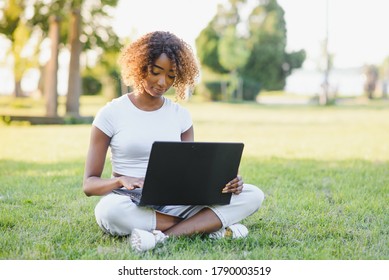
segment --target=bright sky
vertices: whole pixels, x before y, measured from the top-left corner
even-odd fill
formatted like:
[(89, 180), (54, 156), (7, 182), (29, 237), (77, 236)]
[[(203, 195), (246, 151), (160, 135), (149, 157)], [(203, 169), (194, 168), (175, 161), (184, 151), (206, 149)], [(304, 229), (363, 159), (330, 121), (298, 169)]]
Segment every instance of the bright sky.
[[(320, 56), (322, 43), (326, 33), (326, 1), (328, 1), (329, 51), (335, 54), (334, 61), (336, 67), (356, 67), (368, 63), (380, 64), (389, 54), (389, 1), (381, 0), (277, 0), (284, 9), (288, 33), (288, 50), (298, 50), (304, 48), (309, 56), (303, 67), (308, 68), (314, 67)], [(129, 35), (138, 36), (147, 32), (157, 30), (170, 30), (194, 46), (194, 40), (216, 13), (217, 4), (227, 2), (227, 0), (144, 0), (138, 1), (120, 0), (117, 10), (114, 27), (119, 36), (125, 37)]]
[(120, 0), (116, 11), (114, 28), (118, 35), (125, 37), (129, 35), (137, 37), (151, 31), (161, 30), (170, 31), (174, 33), (189, 43), (194, 46), (195, 39), (198, 35), (207, 25), (216, 13), (217, 4), (225, 2), (226, 0), (161, 0), (144, 0), (138, 1)]

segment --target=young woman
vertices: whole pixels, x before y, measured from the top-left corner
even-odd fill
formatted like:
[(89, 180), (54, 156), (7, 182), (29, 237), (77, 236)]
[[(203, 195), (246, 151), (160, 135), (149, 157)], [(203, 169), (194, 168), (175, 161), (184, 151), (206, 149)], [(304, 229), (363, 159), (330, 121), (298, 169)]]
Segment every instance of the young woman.
[[(243, 183), (242, 177), (238, 176), (226, 185), (223, 191), (233, 193), (230, 205), (188, 206), (171, 206), (145, 207), (137, 206), (135, 197), (140, 195), (153, 141), (194, 141), (194, 130), (189, 112), (181, 106), (164, 97), (167, 90), (173, 86), (179, 98), (184, 98), (186, 89), (193, 88), (199, 73), (197, 62), (189, 45), (170, 32), (153, 32), (145, 35), (129, 45), (123, 50), (119, 61), (122, 69), (122, 78), (126, 84), (133, 87), (134, 91), (111, 101), (99, 111), (93, 123), (88, 153), (86, 161), (83, 188), (87, 196), (97, 195), (102, 197), (95, 209), (95, 214), (98, 225), (106, 232), (113, 235), (130, 235), (131, 246), (138, 252), (154, 248), (156, 244), (162, 242), (169, 236), (208, 234), (213, 238), (228, 236), (235, 238), (244, 237), (248, 234), (247, 228), (238, 222), (257, 211), (264, 198), (263, 192), (255, 186)], [(111, 150), (112, 178), (101, 178), (108, 149)]]

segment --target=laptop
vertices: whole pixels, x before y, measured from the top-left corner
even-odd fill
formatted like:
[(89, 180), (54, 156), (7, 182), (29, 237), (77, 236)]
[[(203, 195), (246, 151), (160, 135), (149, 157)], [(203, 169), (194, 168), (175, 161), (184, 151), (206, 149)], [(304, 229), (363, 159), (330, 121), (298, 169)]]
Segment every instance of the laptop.
[[(227, 142), (166, 142), (158, 141), (153, 143), (147, 169), (143, 188), (134, 190), (131, 196), (134, 202), (141, 206), (150, 205), (224, 205), (230, 203), (232, 193), (222, 193), (222, 190), (228, 182), (232, 180), (237, 176), (244, 145), (243, 143)], [(141, 196), (139, 200), (140, 192)]]

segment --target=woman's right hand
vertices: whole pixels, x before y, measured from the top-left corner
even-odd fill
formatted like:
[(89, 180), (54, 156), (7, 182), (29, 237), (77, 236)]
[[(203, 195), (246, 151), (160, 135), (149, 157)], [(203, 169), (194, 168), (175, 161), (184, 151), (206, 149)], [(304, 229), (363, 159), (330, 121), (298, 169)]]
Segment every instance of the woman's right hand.
[(129, 190), (132, 190), (136, 188), (143, 188), (144, 180), (144, 178), (137, 178), (126, 176), (120, 176), (119, 179), (123, 187), (124, 187)]

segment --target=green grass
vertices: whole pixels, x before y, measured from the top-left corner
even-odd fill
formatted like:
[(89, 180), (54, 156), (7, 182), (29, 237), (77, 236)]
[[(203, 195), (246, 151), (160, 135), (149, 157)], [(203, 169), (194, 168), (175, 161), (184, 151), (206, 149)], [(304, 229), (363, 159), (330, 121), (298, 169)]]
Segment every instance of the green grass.
[[(305, 106), (263, 106), (255, 104), (244, 104), (204, 103), (194, 101), (183, 105), (191, 110), (195, 125), (196, 141), (241, 141), (246, 143), (240, 171), (246, 182), (260, 186), (266, 195), (263, 207), (255, 214), (244, 221), (250, 232), (249, 238), (242, 240), (212, 240), (200, 237), (172, 239), (162, 246), (140, 255), (132, 252), (125, 238), (115, 238), (102, 233), (95, 222), (93, 211), (99, 197), (86, 197), (81, 190), (84, 162), (89, 139), (89, 125), (44, 126), (0, 126), (0, 259), (243, 259), (389, 259), (389, 105), (385, 103), (356, 106), (319, 107)], [(89, 97), (86, 111), (92, 114), (104, 102)], [(108, 162), (103, 176), (110, 177), (110, 167)]]

